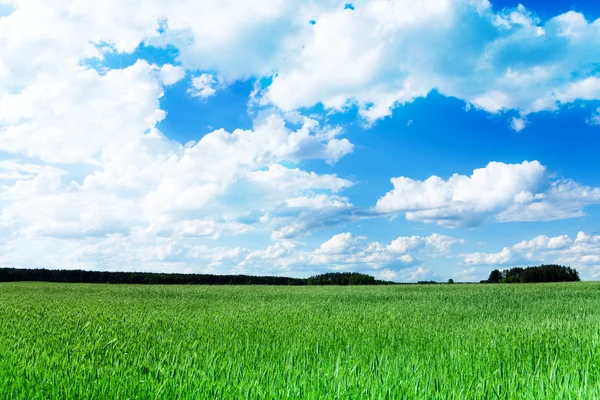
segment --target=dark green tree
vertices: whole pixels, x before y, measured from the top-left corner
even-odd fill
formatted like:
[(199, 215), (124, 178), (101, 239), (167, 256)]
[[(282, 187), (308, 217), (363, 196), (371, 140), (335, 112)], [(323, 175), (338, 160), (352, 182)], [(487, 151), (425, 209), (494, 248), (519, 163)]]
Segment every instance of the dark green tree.
[(357, 273), (331, 273), (314, 276), (307, 279), (271, 276), (225, 275), (152, 273), (142, 272), (118, 272), (70, 270), (22, 269), (0, 268), (0, 282), (21, 281), (30, 281), (88, 283), (131, 284), (161, 284), (170, 285), (174, 284), (235, 285), (358, 285), (391, 284), (392, 282), (379, 281), (369, 275)]
[(558, 265), (543, 265), (539, 266), (531, 266), (526, 268), (516, 267), (504, 270), (501, 272), (497, 270), (493, 270), (488, 278), (488, 282), (493, 283), (528, 283), (551, 282), (571, 282), (580, 280), (578, 272), (574, 268)]
[(499, 283), (502, 278), (502, 274), (501, 273), (497, 268), (490, 273), (488, 280), (488, 282), (493, 283)]

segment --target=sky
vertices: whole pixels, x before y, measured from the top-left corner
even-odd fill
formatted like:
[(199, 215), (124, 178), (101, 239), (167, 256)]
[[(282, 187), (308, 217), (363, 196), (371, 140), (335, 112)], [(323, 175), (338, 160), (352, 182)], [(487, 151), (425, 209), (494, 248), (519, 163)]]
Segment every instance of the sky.
[(348, 270), (400, 282), (431, 280), (480, 281), (492, 270), (549, 263), (573, 266), (584, 280), (600, 280), (600, 5), (597, 1), (487, 0), (317, 0), (174, 0), (162, 1), (0, 0), (0, 267), (301, 276)]

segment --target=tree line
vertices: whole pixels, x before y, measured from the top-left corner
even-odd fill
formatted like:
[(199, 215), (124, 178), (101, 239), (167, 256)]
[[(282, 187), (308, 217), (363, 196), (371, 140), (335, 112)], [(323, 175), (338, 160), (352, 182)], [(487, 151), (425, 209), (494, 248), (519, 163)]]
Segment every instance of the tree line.
[[(344, 272), (326, 273), (312, 276), (308, 278), (297, 278), (273, 276), (229, 275), (132, 272), (120, 272), (73, 270), (24, 269), (6, 268), (0, 268), (0, 282), (34, 281), (64, 283), (138, 284), (189, 285), (284, 285), (289, 286), (328, 285), (376, 285), (403, 284), (387, 281), (377, 280), (372, 276), (366, 274), (350, 272)], [(522, 283), (580, 281), (578, 272), (573, 268), (557, 265), (540, 265), (542, 266), (522, 268), (518, 267), (501, 271), (496, 269), (491, 272), (488, 279), (480, 283)], [(439, 284), (434, 281), (419, 281), (418, 284)], [(455, 283), (451, 278), (447, 283)]]
[(376, 280), (373, 276), (357, 273), (344, 272), (342, 273), (327, 273), (310, 277), (306, 281), (306, 285), (374, 285), (388, 282)]
[(64, 283), (92, 283), (115, 284), (133, 284), (194, 285), (291, 285), (295, 286), (312, 285), (364, 285), (389, 284), (390, 282), (380, 281), (369, 275), (349, 272), (339, 273), (329, 273), (312, 276), (308, 278), (296, 278), (273, 276), (229, 275), (195, 274), (160, 273), (138, 272), (123, 272), (67, 270), (28, 269), (0, 268), (0, 282), (34, 281)]
[(569, 267), (557, 265), (543, 265), (539, 266), (532, 266), (524, 268), (518, 267), (501, 271), (496, 269), (491, 272), (487, 281), (481, 281), (484, 283), (531, 283), (554, 282), (563, 282), (580, 281), (579, 274), (575, 269)]

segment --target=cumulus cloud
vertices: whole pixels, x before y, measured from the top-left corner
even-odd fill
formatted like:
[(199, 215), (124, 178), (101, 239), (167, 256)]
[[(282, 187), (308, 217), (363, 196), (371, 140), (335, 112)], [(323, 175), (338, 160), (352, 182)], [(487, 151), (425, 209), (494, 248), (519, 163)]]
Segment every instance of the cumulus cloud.
[(371, 216), (353, 205), (348, 198), (332, 195), (317, 194), (313, 195), (296, 197), (287, 199), (282, 206), (272, 210), (267, 217), (270, 221), (272, 232), (271, 238), (275, 240), (296, 238), (302, 236), (308, 235), (318, 229), (343, 225)]
[(526, 126), (527, 125), (527, 121), (523, 118), (513, 117), (511, 120), (511, 127), (514, 131), (519, 132), (523, 130)]
[(344, 8), (338, 1), (260, 1), (175, 1), (151, 4), (132, 0), (127, 7), (115, 0), (92, 4), (71, 0), (13, 1), (14, 12), (0, 21), (0, 94), (22, 88), (36, 80), (39, 73), (55, 74), (67, 65), (78, 65), (81, 60), (102, 59), (106, 52), (132, 52), (141, 43), (155, 47), (173, 46), (177, 48), (182, 67), (192, 71), (205, 71), (194, 78), (191, 91), (203, 98), (214, 94), (216, 79), (225, 83), (252, 78), (273, 77), (272, 82), (263, 88), (261, 98), (265, 104), (272, 104), (284, 110), (292, 110), (320, 103), (331, 110), (341, 110), (355, 104), (364, 118), (370, 122), (389, 115), (395, 107), (435, 90), (492, 113), (516, 109), (524, 115), (545, 110), (555, 110), (563, 104), (579, 100), (591, 100), (600, 98), (599, 78), (591, 66), (600, 58), (599, 20), (589, 22), (583, 14), (571, 11), (544, 21), (524, 7), (495, 11), (488, 0), (383, 1), (377, 0), (363, 2), (353, 9)]
[(217, 83), (213, 76), (209, 74), (202, 74), (198, 76), (193, 78), (191, 83), (191, 87), (188, 92), (194, 97), (198, 97), (202, 99), (205, 99), (212, 96), (216, 94), (217, 89), (216, 88)]
[(482, 265), (511, 265), (516, 262), (517, 263), (521, 261), (520, 259), (515, 259), (513, 253), (511, 249), (505, 246), (501, 252), (497, 253), (472, 253), (466, 256), (465, 261), (467, 264)]
[(589, 118), (587, 121), (589, 125), (600, 125), (600, 108), (598, 108)]
[(584, 215), (583, 210), (588, 205), (600, 203), (600, 188), (592, 188), (580, 185), (569, 179), (552, 180), (543, 165), (536, 161), (526, 161), (520, 164), (508, 164), (497, 162), (491, 162), (484, 168), (474, 170), (471, 176), (454, 174), (447, 180), (434, 176), (422, 181), (401, 177), (391, 179), (394, 189), (378, 200), (375, 210), (382, 213), (405, 213), (407, 220), (433, 222), (450, 227), (463, 226), (477, 226), (489, 218), (500, 222), (517, 221), (545, 221), (575, 217)]
[(303, 171), (297, 168), (291, 169), (278, 164), (271, 164), (268, 169), (255, 171), (249, 174), (249, 180), (260, 184), (265, 185), (284, 193), (291, 191), (313, 190), (324, 189), (335, 192), (350, 187), (354, 184), (350, 181), (330, 174), (319, 175), (313, 172)]
[(432, 279), (437, 276), (428, 269), (418, 266), (423, 262), (417, 256), (446, 256), (448, 244), (441, 249), (438, 244), (442, 242), (457, 245), (465, 243), (461, 240), (436, 234), (425, 237), (398, 237), (395, 242), (406, 240), (422, 243), (422, 245), (402, 250), (390, 244), (369, 241), (367, 237), (354, 235), (348, 231), (335, 235), (312, 250), (307, 250), (305, 244), (295, 240), (283, 239), (263, 249), (236, 253), (240, 258), (234, 268), (235, 271), (246, 273), (272, 267), (273, 273), (293, 273), (305, 276), (316, 273), (331, 271), (352, 271), (368, 273), (384, 279), (408, 281), (425, 280), (426, 276)]
[(403, 253), (410, 251), (417, 250), (430, 249), (434, 255), (443, 255), (448, 253), (451, 247), (457, 244), (463, 244), (464, 241), (448, 236), (437, 234), (433, 234), (427, 237), (414, 236), (408, 237), (400, 237), (391, 242), (387, 247), (388, 250), (392, 252)]
[(429, 269), (420, 266), (416, 267), (399, 270), (395, 270), (385, 269), (376, 274), (378, 279), (391, 281), (406, 282), (433, 281), (441, 281), (442, 277), (438, 274)]
[[(22, 179), (26, 177), (21, 171), (29, 171), (28, 178), (2, 188), (0, 200), (4, 205), (0, 220), (22, 225), (26, 232), (47, 235), (57, 234), (65, 235), (113, 233), (126, 231), (140, 225), (155, 232), (179, 232), (187, 234), (213, 231), (213, 225), (206, 225), (206, 218), (219, 209), (216, 200), (230, 192), (244, 193), (242, 182), (259, 182), (267, 188), (256, 190), (253, 194), (260, 206), (278, 207), (285, 197), (288, 201), (287, 208), (310, 207), (310, 201), (293, 200), (300, 194), (310, 195), (312, 189), (323, 192), (308, 199), (320, 201), (313, 208), (327, 201), (336, 206), (339, 199), (331, 194), (351, 185), (351, 182), (332, 175), (320, 175), (299, 170), (282, 168), (278, 162), (327, 157), (326, 148), (328, 142), (322, 142), (313, 134), (314, 121), (309, 120), (296, 131), (287, 128), (283, 119), (275, 114), (262, 121), (257, 121), (254, 130), (237, 130), (231, 133), (221, 130), (210, 133), (196, 143), (183, 146), (166, 138), (154, 128), (146, 135), (141, 128), (132, 132), (129, 141), (117, 147), (107, 138), (108, 142), (96, 149), (101, 152), (97, 165), (81, 182), (69, 181), (69, 172), (52, 167), (40, 168), (4, 163), (13, 175), (17, 172)], [(272, 196), (270, 188), (282, 178), (286, 180), (283, 190)], [(214, 224), (232, 225), (226, 219)], [(235, 205), (228, 212), (235, 215)], [(82, 153), (78, 159), (90, 155)], [(220, 212), (221, 219), (228, 214)], [(269, 184), (270, 178), (276, 182)]]
[(299, 243), (291, 240), (283, 240), (275, 243), (264, 249), (253, 251), (246, 255), (235, 267), (236, 269), (246, 271), (251, 271), (256, 268), (257, 264), (265, 268), (264, 263), (270, 264), (266, 268), (271, 268), (283, 271), (289, 271), (289, 267), (297, 261), (295, 255)]
[(0, 180), (12, 181), (17, 180), (25, 180), (33, 178), (45, 169), (50, 167), (41, 165), (29, 164), (24, 164), (14, 160), (2, 160), (0, 163)]
[[(14, 159), (0, 161), (0, 236), (14, 238), (7, 244), (3, 265), (63, 267), (65, 262), (74, 268), (162, 268), (171, 271), (186, 270), (197, 262), (185, 241), (202, 238), (215, 239), (225, 235), (237, 235), (257, 230), (288, 230), (280, 237), (305, 235), (316, 229), (337, 223), (352, 206), (348, 200), (336, 194), (354, 183), (333, 174), (322, 175), (295, 167), (303, 161), (320, 159), (333, 163), (354, 149), (349, 140), (340, 138), (339, 128), (322, 126), (315, 120), (303, 117), (294, 118), (295, 129), (288, 128), (286, 119), (277, 114), (267, 113), (256, 118), (251, 130), (217, 130), (185, 145), (166, 138), (156, 127), (165, 114), (159, 103), (164, 87), (183, 78), (182, 69), (167, 64), (161, 67), (139, 61), (130, 67), (100, 72), (79, 66), (51, 81), (36, 81), (22, 92), (0, 97), (0, 149), (15, 153)], [(209, 251), (206, 265), (215, 267), (218, 256)], [(37, 164), (20, 160), (19, 152), (36, 159)], [(326, 203), (340, 212), (324, 212)], [(86, 253), (73, 252), (74, 248), (86, 249)], [(28, 254), (30, 248), (37, 248), (36, 255)], [(246, 218), (253, 214), (263, 215), (259, 218)], [(54, 260), (48, 260), (48, 253), (55, 254)], [(280, 214), (271, 218), (273, 209)], [(231, 200), (245, 198), (244, 203)]]
[(167, 86), (172, 85), (176, 83), (182, 79), (185, 75), (185, 71), (182, 67), (178, 66), (174, 66), (170, 64), (164, 64), (160, 69), (160, 78), (162, 83)]
[(334, 236), (314, 251), (310, 260), (311, 264), (327, 265), (334, 269), (354, 269), (358, 268), (375, 270), (384, 269), (388, 271), (410, 268), (421, 263), (417, 255), (425, 255), (431, 257), (440, 257), (446, 255), (451, 247), (465, 242), (452, 237), (436, 234), (425, 237), (414, 236), (410, 237), (399, 237), (386, 245), (379, 242), (368, 242), (366, 237), (355, 236), (348, 231)]
[[(582, 14), (570, 12), (543, 22), (523, 7), (494, 13), (488, 1), (458, 1), (442, 0), (433, 2), (399, 1), (395, 2), (373, 1), (365, 3), (354, 11), (344, 10), (328, 10), (319, 19), (296, 61), (283, 67), (265, 92), (266, 99), (284, 109), (292, 109), (320, 102), (329, 108), (339, 110), (351, 104), (358, 105), (361, 115), (370, 121), (390, 115), (394, 107), (423, 96), (435, 89), (444, 94), (462, 99), (476, 107), (492, 113), (515, 109), (526, 115), (533, 112), (556, 109), (562, 104), (580, 100), (598, 99), (597, 78), (587, 70), (588, 63), (598, 59), (598, 21), (588, 22)], [(513, 127), (524, 127), (523, 119), (513, 121)]]
[(580, 232), (573, 238), (567, 235), (552, 237), (541, 235), (529, 240), (522, 241), (497, 253), (473, 253), (465, 255), (464, 263), (471, 265), (504, 268), (509, 268), (513, 266), (522, 266), (554, 263), (574, 267), (579, 271), (582, 278), (597, 280), (600, 276), (600, 236)]
[(330, 239), (322, 244), (317, 250), (318, 253), (329, 254), (337, 254), (346, 253), (361, 241), (365, 238), (361, 237), (355, 237), (349, 232), (339, 234), (335, 235)]
[(116, 149), (129, 143), (142, 133), (152, 128), (165, 117), (164, 111), (160, 110), (159, 100), (164, 94), (160, 79), (166, 79), (159, 68), (144, 61), (139, 61), (132, 66), (124, 69), (109, 70), (103, 75), (92, 69), (74, 66), (52, 75), (51, 79), (42, 76), (21, 92), (0, 96), (0, 150), (24, 154), (47, 162), (74, 163), (97, 157), (102, 150), (107, 147)]

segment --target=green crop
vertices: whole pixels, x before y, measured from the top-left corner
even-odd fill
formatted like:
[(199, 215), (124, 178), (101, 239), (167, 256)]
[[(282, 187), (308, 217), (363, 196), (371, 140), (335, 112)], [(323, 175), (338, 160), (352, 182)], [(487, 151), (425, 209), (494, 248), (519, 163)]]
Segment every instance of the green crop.
[(0, 283), (0, 399), (404, 399), (587, 399), (600, 398), (600, 283), (574, 283), (519, 285), (461, 285), (336, 287), (173, 286), (94, 285), (80, 284)]

